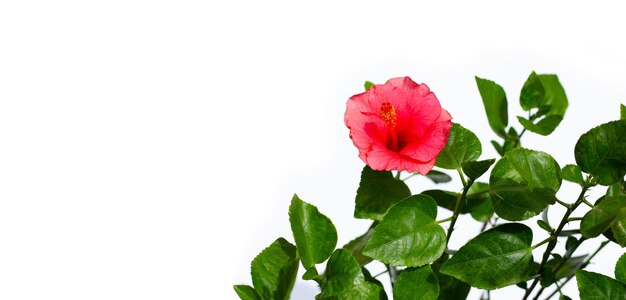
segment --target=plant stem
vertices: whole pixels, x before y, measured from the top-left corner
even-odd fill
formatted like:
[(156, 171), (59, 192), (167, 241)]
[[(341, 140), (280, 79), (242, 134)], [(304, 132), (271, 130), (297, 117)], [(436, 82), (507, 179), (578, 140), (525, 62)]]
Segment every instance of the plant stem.
[[(600, 245), (585, 261), (580, 267), (579, 269), (584, 269), (590, 262), (609, 242), (610, 241), (605, 241), (600, 244)], [(565, 286), (574, 276), (574, 274), (570, 274), (567, 278), (561, 285), (561, 287)], [(554, 291), (546, 298), (544, 299), (549, 299), (555, 295), (559, 290), (558, 289)]]
[(385, 270), (373, 276), (375, 278), (379, 276), (388, 272), (388, 270)]
[(514, 148), (518, 148), (516, 147), (521, 146), (521, 138), (526, 131), (526, 128), (524, 128), (517, 137), (516, 136), (514, 141), (515, 143), (513, 147)]
[(586, 191), (589, 189), (590, 185), (591, 178), (588, 177), (575, 203), (574, 203), (568, 208), (556, 230), (552, 233), (550, 237), (550, 241), (547, 246), (544, 252), (542, 260), (538, 269), (539, 276), (534, 279), (531, 285), (526, 291), (523, 300), (526, 300), (542, 278), (542, 271), (556, 245), (559, 234), (563, 229), (566, 224), (568, 219), (574, 210), (583, 202)]
[(570, 207), (570, 205), (569, 204), (562, 201), (558, 199), (556, 199), (556, 202), (565, 207), (566, 209)]
[(539, 243), (531, 247), (531, 250), (533, 250), (537, 248), (546, 243), (547, 243), (553, 239), (550, 237), (548, 238), (547, 238)]
[(487, 226), (489, 223), (490, 219), (488, 219), (484, 221), (480, 231), (481, 233), (485, 231), (487, 227)]
[(442, 223), (447, 222), (452, 220), (452, 217), (447, 217), (449, 218), (442, 219), (437, 221), (437, 223)]
[(419, 175), (419, 173), (413, 173), (409, 175), (403, 179), (400, 180), (405, 181), (417, 175)]
[(568, 236), (574, 234), (580, 234), (580, 230), (578, 229), (574, 229), (572, 230), (562, 230), (559, 234), (559, 236)]
[(450, 224), (448, 228), (446, 236), (447, 236), (446, 247), (450, 239), (451, 235), (454, 230), (454, 227), (459, 215), (460, 211), (461, 204), (465, 202), (467, 194), (469, 189), (473, 183), (473, 180), (466, 181), (466, 180), (460, 168), (457, 169), (464, 187), (461, 195), (456, 201), (454, 210), (453, 215), (451, 218)]
[(460, 167), (456, 169), (458, 170), (457, 171), (459, 175), (462, 182), (464, 189), (467, 185), (467, 182), (463, 173)]
[(388, 264), (385, 264), (386, 267), (389, 274), (390, 279), (390, 283), (393, 289), (397, 276), (397, 270), (395, 267)]
[[(558, 272), (572, 256), (576, 250), (586, 239), (587, 238), (582, 237), (581, 239), (577, 241), (573, 248), (567, 250), (567, 251), (561, 261), (553, 268), (551, 272), (556, 275)], [(538, 300), (540, 295), (542, 294), (545, 289), (546, 288), (542, 286), (533, 299)], [(557, 288), (560, 293), (560, 288), (558, 285), (558, 279), (557, 281), (556, 279), (555, 284), (557, 284)]]

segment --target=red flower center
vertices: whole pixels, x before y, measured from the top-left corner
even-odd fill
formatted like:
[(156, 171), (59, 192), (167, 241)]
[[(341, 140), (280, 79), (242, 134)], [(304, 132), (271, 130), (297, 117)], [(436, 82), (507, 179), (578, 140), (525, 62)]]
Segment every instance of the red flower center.
[(387, 134), (386, 132), (387, 140), (385, 143), (390, 150), (395, 151), (400, 150), (398, 146), (398, 139), (396, 131), (397, 117), (395, 108), (390, 102), (386, 102), (381, 105), (379, 115), (380, 113), (381, 118), (385, 121), (385, 125), (387, 129)]
[(387, 102), (386, 102), (384, 103), (383, 103), (380, 109), (380, 115), (385, 122), (386, 127), (390, 129), (395, 129), (396, 125), (397, 118), (395, 108), (391, 103)]

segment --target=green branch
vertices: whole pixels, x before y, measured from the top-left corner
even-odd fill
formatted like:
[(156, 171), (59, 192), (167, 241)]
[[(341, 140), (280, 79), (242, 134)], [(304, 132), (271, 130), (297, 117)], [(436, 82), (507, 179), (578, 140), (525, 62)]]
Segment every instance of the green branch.
[(567, 223), (570, 216), (573, 212), (579, 205), (583, 203), (584, 197), (587, 191), (590, 187), (591, 177), (588, 177), (584, 184), (582, 189), (575, 203), (574, 203), (568, 208), (556, 230), (552, 233), (550, 237), (550, 241), (547, 246), (546, 250), (544, 252), (543, 257), (538, 269), (539, 276), (534, 279), (531, 285), (526, 291), (523, 300), (527, 300), (533, 290), (537, 285), (542, 278), (542, 271), (546, 264), (549, 258), (551, 253), (554, 249), (557, 242), (557, 238)]
[(446, 236), (447, 236), (446, 245), (446, 249), (454, 229), (454, 227), (460, 213), (460, 209), (461, 205), (465, 203), (467, 195), (469, 189), (473, 183), (473, 179), (466, 181), (465, 177), (462, 172), (460, 168), (457, 169), (458, 172), (464, 187), (461, 196), (457, 200), (454, 207), (453, 216), (451, 217), (450, 224), (448, 228)]

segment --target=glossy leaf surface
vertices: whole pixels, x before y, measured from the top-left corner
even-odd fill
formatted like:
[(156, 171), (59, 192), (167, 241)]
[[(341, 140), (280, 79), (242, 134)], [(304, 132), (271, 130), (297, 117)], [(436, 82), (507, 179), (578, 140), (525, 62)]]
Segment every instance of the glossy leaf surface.
[(483, 289), (495, 289), (510, 285), (527, 280), (532, 268), (533, 259), (531, 246), (532, 240), (532, 232), (530, 228), (520, 223), (508, 223), (493, 228), (482, 233), (462, 247), (448, 260), (441, 267), (441, 273), (455, 277), (475, 287)]
[(626, 253), (622, 254), (616, 263), (614, 270), (615, 278), (617, 280), (623, 283), (626, 283)]
[(256, 290), (250, 286), (246, 285), (235, 285), (234, 288), (235, 291), (240, 298), (242, 300), (263, 300)]
[(576, 162), (583, 172), (593, 175), (600, 184), (605, 185), (610, 185), (623, 179), (626, 172), (626, 121), (620, 120), (603, 124), (592, 129), (580, 137), (575, 147), (575, 154)]
[(345, 249), (337, 249), (331, 256), (328, 261), (325, 273), (326, 279), (322, 286), (322, 297), (336, 296), (345, 293), (350, 293), (354, 286), (365, 282), (360, 266), (354, 257)]
[(581, 300), (621, 300), (626, 299), (626, 287), (623, 283), (601, 274), (582, 270), (578, 270), (576, 273), (576, 278), (578, 285), (579, 294)]
[(437, 205), (431, 197), (420, 194), (406, 199), (393, 206), (375, 229), (364, 250), (363, 254), (391, 265), (398, 266), (420, 266), (430, 263), (440, 257), (446, 246), (446, 234), (443, 228), (436, 222), (437, 210)]
[(540, 79), (538, 75), (533, 71), (525, 83), (521, 91), (520, 96), (520, 104), (522, 108), (526, 111), (530, 110), (531, 108), (535, 108), (540, 106), (544, 100), (545, 96), (545, 91)]
[(482, 99), (489, 124), (493, 131), (501, 137), (506, 137), (505, 129), (508, 124), (508, 112), (506, 95), (503, 88), (495, 82), (477, 77), (475, 77), (478, 88)]
[(580, 226), (582, 235), (589, 238), (598, 236), (611, 227), (617, 221), (626, 216), (626, 196), (617, 196), (613, 197), (605, 197), (600, 201), (598, 201), (594, 207), (588, 212), (585, 215), (581, 221)]
[(467, 129), (456, 123), (454, 123), (450, 131), (450, 135), (445, 146), (437, 157), (435, 165), (441, 168), (448, 169), (456, 169), (460, 168), (463, 162), (476, 160), (480, 156), (482, 149), (480, 142), (474, 133)]
[(397, 300), (409, 300), (413, 299), (436, 300), (439, 293), (439, 284), (436, 276), (429, 265), (417, 268), (408, 268), (400, 272), (397, 278), (393, 289), (394, 299)]
[(318, 263), (324, 262), (331, 254), (335, 248), (337, 241), (337, 232), (333, 224), (329, 218), (319, 212), (316, 207), (299, 199), (297, 195), (294, 195), (289, 210), (289, 219), (292, 231), (296, 244), (299, 256), (305, 268), (311, 267)]
[(296, 247), (283, 238), (279, 238), (273, 243), (265, 249), (252, 261), (251, 268), (252, 281), (255, 290), (265, 299), (288, 299), (296, 277), (299, 263), (296, 252)]
[(444, 253), (442, 258), (434, 262), (431, 266), (432, 270), (436, 274), (439, 284), (439, 294), (437, 299), (442, 300), (449, 300), (466, 299), (472, 286), (451, 276), (444, 274), (440, 273), (440, 269), (441, 265), (445, 263), (448, 258), (448, 254)]
[(583, 176), (580, 168), (576, 165), (569, 164), (565, 166), (564, 166), (561, 171), (561, 178), (568, 181), (580, 184), (584, 184)]
[(474, 180), (478, 178), (488, 171), (491, 165), (495, 164), (495, 159), (487, 159), (489, 160), (473, 161), (467, 161), (462, 164), (462, 169), (465, 174), (472, 180)]
[(566, 110), (568, 106), (568, 101), (564, 90), (557, 76), (550, 74), (538, 74), (532, 72), (525, 84), (520, 95), (520, 103), (523, 109), (527, 111), (537, 107), (537, 111), (528, 119), (518, 116), (518, 120), (526, 129), (542, 135), (548, 135), (553, 132), (563, 119)]
[(493, 206), (491, 200), (490, 188), (488, 184), (481, 182), (474, 182), (470, 188), (467, 195), (467, 202), (472, 218), (478, 221), (482, 222), (486, 221), (491, 218), (494, 213)]
[(490, 179), (491, 199), (494, 210), (501, 218), (512, 221), (524, 220), (539, 214), (549, 205), (556, 202), (555, 192), (560, 188), (560, 168), (554, 159), (549, 155), (545, 153), (521, 148), (510, 151), (496, 163), (491, 173)]
[(394, 177), (390, 171), (378, 171), (372, 170), (369, 166), (365, 166), (361, 174), (361, 179), (359, 187), (357, 191), (355, 210), (354, 217), (359, 218), (364, 218), (380, 220), (390, 207), (401, 200), (411, 195), (410, 190), (404, 182)]

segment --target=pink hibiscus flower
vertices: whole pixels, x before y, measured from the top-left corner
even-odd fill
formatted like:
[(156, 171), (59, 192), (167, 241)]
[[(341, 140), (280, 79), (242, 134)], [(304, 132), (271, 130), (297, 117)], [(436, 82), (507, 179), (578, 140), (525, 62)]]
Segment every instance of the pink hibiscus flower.
[(441, 108), (440, 102), (425, 84), (417, 84), (408, 77), (390, 79), (384, 85), (378, 84), (373, 86), (366, 92), (352, 96), (348, 101), (344, 118), (354, 144), (359, 150), (359, 157), (374, 170), (393, 170), (415, 172), (426, 174), (431, 170), (435, 163), (435, 158), (445, 146), (452, 126), (450, 113)]

